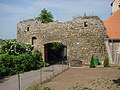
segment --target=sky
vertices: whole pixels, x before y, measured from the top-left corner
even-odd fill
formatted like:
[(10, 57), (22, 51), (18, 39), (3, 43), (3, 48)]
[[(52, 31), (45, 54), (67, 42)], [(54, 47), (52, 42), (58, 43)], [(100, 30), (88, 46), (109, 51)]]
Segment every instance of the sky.
[(72, 20), (73, 17), (79, 16), (83, 16), (85, 12), (88, 16), (94, 15), (99, 16), (103, 21), (108, 18), (111, 14), (111, 7), (110, 5), (113, 0), (0, 0), (0, 39), (16, 39), (17, 35), (16, 36), (17, 28), (17, 22), (18, 24), (21, 20), (32, 19), (33, 19), (38, 16), (43, 8), (45, 8), (50, 12), (51, 12), (54, 17), (55, 22), (57, 20), (61, 22), (68, 21)]

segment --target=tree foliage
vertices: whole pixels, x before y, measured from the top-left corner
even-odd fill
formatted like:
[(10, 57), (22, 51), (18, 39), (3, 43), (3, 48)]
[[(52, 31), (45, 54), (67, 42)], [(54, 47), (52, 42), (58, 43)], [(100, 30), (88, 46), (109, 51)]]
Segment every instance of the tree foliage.
[(41, 21), (43, 23), (47, 23), (55, 21), (53, 20), (54, 18), (52, 14), (50, 13), (52, 12), (47, 12), (49, 11), (44, 8), (45, 9), (41, 10), (41, 12), (39, 16), (37, 17), (36, 18), (36, 19)]
[(60, 51), (64, 50), (63, 49), (63, 45), (64, 44), (55, 42), (53, 43), (48, 44), (48, 48), (49, 50), (53, 50), (57, 52)]
[(51, 43), (47, 45), (48, 49), (47, 47), (48, 57), (50, 59), (55, 59), (53, 60), (60, 59), (61, 58), (61, 54), (63, 50), (64, 49), (63, 44), (55, 42), (53, 43)]
[(16, 42), (12, 42), (8, 40), (6, 40), (2, 46), (1, 48), (1, 52), (0, 53), (8, 53), (10, 55), (18, 55), (24, 53), (31, 53), (32, 49), (30, 45), (29, 44), (25, 44)]
[(0, 39), (0, 45), (2, 45), (3, 44), (5, 40)]
[(20, 73), (27, 71), (34, 70), (34, 69), (38, 69), (44, 65), (44, 64), (42, 60), (42, 53), (38, 51), (36, 51), (32, 52), (31, 47), (30, 45), (22, 44), (23, 43), (13, 42), (15, 43), (8, 41), (7, 41), (2, 45), (1, 49), (0, 60), (0, 78), (4, 78), (6, 76), (12, 75)]

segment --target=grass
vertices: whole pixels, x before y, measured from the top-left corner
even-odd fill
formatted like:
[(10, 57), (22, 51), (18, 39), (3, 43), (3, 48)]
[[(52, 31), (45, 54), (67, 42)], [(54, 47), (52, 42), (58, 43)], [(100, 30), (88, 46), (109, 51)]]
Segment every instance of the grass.
[(118, 90), (118, 86), (113, 82), (114, 81), (107, 78), (97, 78), (99, 79), (94, 79), (87, 82), (88, 83), (81, 84), (77, 83), (70, 88), (70, 90), (96, 90), (102, 88), (102, 90)]
[(39, 88), (41, 87), (37, 86), (34, 86), (32, 87), (31, 87), (25, 90), (41, 90), (43, 90)]
[(42, 88), (38, 86), (35, 86), (31, 87), (25, 90), (51, 90), (49, 87), (45, 87), (42, 89)]
[(81, 84), (77, 84), (79, 83), (76, 84), (70, 89), (75, 90), (92, 90), (92, 88), (87, 87)]

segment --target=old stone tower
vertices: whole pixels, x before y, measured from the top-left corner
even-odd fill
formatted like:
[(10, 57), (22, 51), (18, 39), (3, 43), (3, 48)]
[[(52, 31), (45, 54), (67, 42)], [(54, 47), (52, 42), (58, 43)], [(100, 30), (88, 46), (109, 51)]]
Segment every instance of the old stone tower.
[(67, 46), (67, 59), (69, 63), (71, 66), (75, 66), (77, 64), (78, 60), (81, 60), (83, 64), (89, 64), (90, 61), (93, 54), (99, 58), (100, 62), (103, 61), (105, 52), (105, 45), (104, 40), (105, 42), (106, 31), (102, 21), (96, 16), (85, 16), (83, 17), (79, 17), (75, 18), (71, 21), (63, 22), (53, 22), (48, 24), (44, 24), (39, 21), (33, 19), (25, 20), (22, 21), (17, 24), (17, 39), (19, 42), (31, 44), (34, 48), (35, 49), (37, 49), (41, 51), (43, 55), (43, 60), (45, 60), (45, 44), (55, 42), (63, 43), (62, 44)]

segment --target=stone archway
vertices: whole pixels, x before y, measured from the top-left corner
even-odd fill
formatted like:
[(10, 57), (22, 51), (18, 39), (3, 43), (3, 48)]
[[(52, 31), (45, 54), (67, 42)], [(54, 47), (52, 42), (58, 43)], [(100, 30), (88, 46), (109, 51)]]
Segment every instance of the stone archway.
[(67, 46), (62, 44), (63, 43), (53, 42), (52, 43), (48, 43), (44, 45), (44, 57), (43, 57), (45, 62), (51, 64), (53, 64), (58, 63), (63, 61), (67, 61)]

